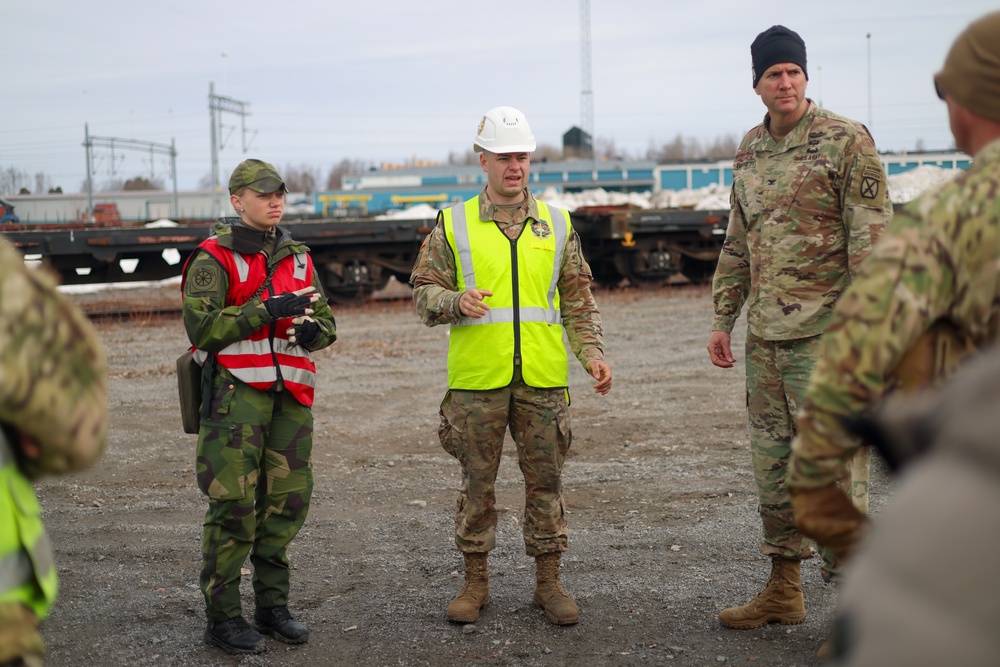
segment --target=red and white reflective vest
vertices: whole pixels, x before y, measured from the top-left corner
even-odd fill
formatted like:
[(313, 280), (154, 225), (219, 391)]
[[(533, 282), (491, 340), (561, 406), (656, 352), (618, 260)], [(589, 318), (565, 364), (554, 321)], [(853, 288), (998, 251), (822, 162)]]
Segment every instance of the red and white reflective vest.
[[(292, 326), (292, 318), (284, 318), (260, 328), (244, 339), (235, 342), (216, 353), (217, 364), (228, 370), (234, 377), (256, 389), (266, 391), (273, 388), (280, 377), (284, 385), (296, 400), (305, 406), (311, 407), (314, 401), (316, 367), (310, 352), (300, 345), (289, 346), (287, 329)], [(226, 306), (238, 306), (246, 303), (266, 278), (268, 267), (264, 253), (243, 255), (220, 245), (214, 235), (199, 246), (214, 257), (225, 270), (229, 281)], [(281, 259), (264, 297), (312, 286), (313, 266), (309, 253), (296, 253)]]

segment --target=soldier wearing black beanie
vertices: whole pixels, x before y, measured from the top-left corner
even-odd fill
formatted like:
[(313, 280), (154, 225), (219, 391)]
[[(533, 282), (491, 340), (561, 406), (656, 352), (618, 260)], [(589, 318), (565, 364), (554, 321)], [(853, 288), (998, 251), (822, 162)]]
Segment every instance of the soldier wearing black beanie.
[(806, 62), (806, 49), (805, 44), (799, 34), (781, 25), (775, 25), (759, 34), (751, 45), (753, 87), (756, 88), (761, 77), (768, 68), (779, 63), (792, 63), (800, 66), (808, 81)]
[[(758, 34), (751, 45), (753, 87), (767, 111), (763, 119), (744, 136), (734, 156), (730, 219), (713, 281), (714, 315), (707, 350), (713, 366), (733, 369), (732, 331), (741, 312), (746, 312), (745, 374), (750, 457), (757, 489), (762, 530), (760, 552), (771, 560), (771, 575), (758, 594), (745, 604), (724, 608), (717, 616), (722, 625), (735, 629), (760, 628), (772, 623), (799, 624), (807, 617), (800, 562), (813, 554), (811, 543), (794, 524), (792, 500), (785, 482), (795, 431), (796, 406), (802, 406), (812, 369), (821, 351), (820, 343), (839, 297), (848, 287), (892, 213), (884, 168), (871, 135), (863, 125), (822, 108), (807, 98), (806, 47), (802, 37), (782, 25), (775, 25)], [(867, 513), (869, 461), (867, 449), (860, 449), (852, 459), (844, 483), (856, 513)], [(842, 563), (828, 546), (820, 549), (822, 578), (832, 582), (842, 575)]]

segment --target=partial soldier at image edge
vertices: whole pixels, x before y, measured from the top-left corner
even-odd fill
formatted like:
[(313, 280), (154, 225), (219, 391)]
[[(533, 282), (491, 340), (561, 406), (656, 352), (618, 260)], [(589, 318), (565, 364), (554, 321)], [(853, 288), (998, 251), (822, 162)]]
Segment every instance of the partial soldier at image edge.
[(877, 407), (880, 401), (941, 382), (973, 351), (996, 342), (1000, 333), (1000, 294), (995, 292), (1000, 281), (1000, 113), (1000, 12), (980, 17), (956, 39), (934, 83), (939, 96), (946, 102), (956, 146), (974, 157), (971, 167), (902, 208), (837, 308), (800, 415), (789, 473), (797, 523), (802, 531), (848, 557), (863, 540), (869, 527), (868, 518), (854, 511), (835, 484), (847, 460), (862, 443), (851, 427)]
[(40, 507), (30, 480), (46, 475), (59, 475), (93, 466), (105, 451), (109, 421), (107, 405), (107, 358), (97, 332), (81, 311), (59, 292), (45, 271), (26, 268), (22, 256), (4, 240), (0, 240), (0, 405), (0, 605), (0, 663), (40, 667), (45, 646), (38, 628), (55, 603), (58, 581), (51, 545), (43, 527)]

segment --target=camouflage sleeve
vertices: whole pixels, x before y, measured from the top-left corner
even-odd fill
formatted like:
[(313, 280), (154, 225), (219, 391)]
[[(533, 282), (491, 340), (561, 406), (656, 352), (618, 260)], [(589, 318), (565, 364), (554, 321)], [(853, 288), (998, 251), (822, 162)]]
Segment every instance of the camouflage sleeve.
[(461, 293), (457, 291), (456, 266), (453, 254), (444, 231), (443, 222), (439, 222), (425, 239), (421, 247), (411, 275), (410, 282), (413, 287), (413, 298), (416, 310), (425, 325), (432, 326), (455, 323), (461, 319), (458, 302)]
[(848, 262), (851, 275), (855, 275), (862, 261), (866, 258), (888, 222), (892, 219), (892, 205), (888, 195), (887, 179), (873, 141), (866, 131), (859, 133), (846, 149), (844, 160), (845, 170), (841, 181), (844, 185), (841, 196), (842, 219), (848, 236)]
[(797, 435), (789, 465), (789, 486), (801, 488), (822, 487), (841, 478), (852, 455), (861, 444), (845, 427), (846, 420), (862, 415), (883, 397), (889, 374), (896, 369), (905, 353), (936, 319), (945, 313), (954, 298), (955, 266), (948, 240), (904, 212), (897, 215), (892, 227), (873, 250), (868, 260), (838, 303), (832, 323), (823, 337), (822, 352), (812, 375), (804, 406), (797, 420)]
[(558, 284), (562, 320), (571, 349), (584, 368), (589, 360), (604, 360), (603, 343), (603, 327), (600, 313), (591, 289), (592, 272), (584, 256), (579, 236), (574, 229), (568, 238), (563, 257)]
[(749, 292), (751, 275), (750, 259), (747, 241), (747, 227), (742, 209), (736, 197), (735, 186), (730, 195), (731, 211), (727, 229), (727, 235), (719, 259), (713, 281), (713, 298), (715, 314), (711, 329), (731, 333)]
[(34, 476), (43, 472), (58, 473), (81, 469), (95, 462), (105, 449), (108, 425), (106, 355), (97, 333), (85, 316), (57, 290), (53, 281), (44, 272), (27, 269), (19, 253), (5, 241), (0, 241), (0, 395), (0, 420), (39, 445), (40, 457), (36, 462), (25, 461), (27, 476)]
[(234, 342), (245, 338), (255, 331), (273, 320), (259, 297), (239, 306), (226, 306), (226, 296), (228, 292), (228, 277), (222, 266), (206, 252), (197, 252), (187, 266), (183, 294), (183, 321), (189, 339), (194, 346), (208, 352), (218, 352)]

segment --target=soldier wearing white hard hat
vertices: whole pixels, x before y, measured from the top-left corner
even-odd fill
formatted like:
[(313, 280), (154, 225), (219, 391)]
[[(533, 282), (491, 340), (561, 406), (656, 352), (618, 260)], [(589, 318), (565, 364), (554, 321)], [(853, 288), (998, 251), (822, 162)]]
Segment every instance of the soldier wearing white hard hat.
[(487, 554), (494, 548), (497, 517), (494, 488), (505, 432), (511, 430), (526, 490), (523, 530), (526, 553), (537, 561), (534, 601), (554, 625), (577, 624), (579, 608), (560, 584), (560, 558), (569, 545), (560, 474), (571, 442), (569, 417), (568, 358), (562, 335), (567, 334), (573, 353), (595, 381), (594, 390), (602, 395), (611, 390), (611, 367), (604, 359), (602, 322), (590, 287), (592, 275), (567, 212), (535, 199), (529, 188), (530, 156), (537, 144), (523, 112), (505, 105), (488, 111), (479, 123), (473, 141), (488, 183), (478, 196), (441, 212), (419, 255), (411, 277), (417, 311), (427, 326), (449, 324), (448, 391), (441, 405), (439, 434), (443, 448), (461, 463), (462, 481), (456, 517), (456, 546), (464, 557), (465, 583), (448, 607), (447, 619), (461, 623), (476, 622), (489, 597)]

